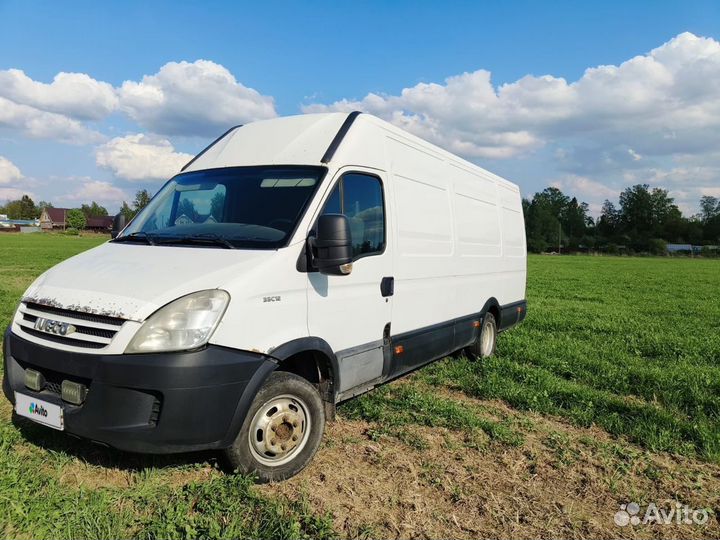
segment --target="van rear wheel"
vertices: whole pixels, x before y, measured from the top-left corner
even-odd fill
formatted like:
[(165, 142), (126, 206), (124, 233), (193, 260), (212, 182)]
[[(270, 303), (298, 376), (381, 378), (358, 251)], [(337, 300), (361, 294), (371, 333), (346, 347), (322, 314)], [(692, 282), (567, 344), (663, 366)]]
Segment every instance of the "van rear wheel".
[(497, 324), (494, 316), (491, 312), (487, 312), (483, 318), (480, 333), (476, 341), (467, 348), (467, 351), (471, 356), (479, 358), (486, 358), (494, 355), (496, 350), (497, 334)]
[(316, 388), (305, 379), (292, 373), (277, 371), (271, 374), (254, 399), (239, 434), (231, 447), (225, 450), (225, 455), (231, 467), (238, 472), (254, 475), (260, 483), (285, 480), (300, 472), (311, 460), (320, 444), (324, 430), (325, 418), (323, 402)]

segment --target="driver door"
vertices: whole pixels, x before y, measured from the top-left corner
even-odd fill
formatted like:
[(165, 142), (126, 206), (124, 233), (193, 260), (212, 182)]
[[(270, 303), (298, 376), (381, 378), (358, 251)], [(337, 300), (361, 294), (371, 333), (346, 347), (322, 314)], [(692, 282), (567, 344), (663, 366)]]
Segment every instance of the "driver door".
[(389, 337), (392, 306), (392, 287), (387, 285), (392, 281), (392, 255), (388, 247), (389, 232), (387, 195), (381, 176), (353, 170), (339, 173), (320, 213), (341, 213), (347, 216), (350, 224), (353, 247), (353, 268), (349, 275), (325, 275), (318, 272), (308, 272), (308, 319), (309, 335), (326, 339), (338, 358), (341, 372), (337, 376), (336, 389), (342, 393), (356, 388), (361, 389), (381, 379), (387, 372), (384, 350), (384, 338)]

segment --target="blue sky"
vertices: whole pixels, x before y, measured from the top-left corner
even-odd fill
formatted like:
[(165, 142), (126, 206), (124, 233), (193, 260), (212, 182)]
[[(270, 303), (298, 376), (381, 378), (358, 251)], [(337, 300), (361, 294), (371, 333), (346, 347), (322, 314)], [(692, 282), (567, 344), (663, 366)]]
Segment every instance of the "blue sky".
[[(713, 147), (719, 131), (711, 86), (719, 81), (720, 3), (716, 2), (409, 2), (270, 2), (251, 4), (235, 2), (45, 2), (0, 0), (0, 199), (23, 191), (64, 206), (78, 205), (83, 197), (94, 196), (114, 211), (122, 198), (145, 186), (154, 191), (186, 154), (193, 154), (239, 117), (242, 121), (319, 110), (344, 110), (348, 103), (385, 117), (518, 183), (527, 195), (552, 183), (598, 208), (604, 198), (632, 183), (645, 182), (668, 187), (686, 212), (694, 211), (701, 194), (714, 194), (720, 184), (720, 159)], [(197, 94), (171, 96), (175, 85), (195, 76), (199, 93), (208, 79), (226, 76), (213, 103), (198, 101)], [(48, 86), (59, 73), (84, 74), (91, 83), (64, 86)], [(616, 65), (616, 71), (586, 76), (586, 69)], [(224, 112), (207, 112), (214, 102), (224, 104)], [(156, 108), (148, 99), (159, 94), (165, 98)], [(620, 67), (638, 55), (649, 60)], [(629, 100), (613, 93), (619, 88), (632, 94)], [(700, 90), (680, 82), (697, 79)], [(161, 70), (169, 63), (182, 63), (177, 69)]]

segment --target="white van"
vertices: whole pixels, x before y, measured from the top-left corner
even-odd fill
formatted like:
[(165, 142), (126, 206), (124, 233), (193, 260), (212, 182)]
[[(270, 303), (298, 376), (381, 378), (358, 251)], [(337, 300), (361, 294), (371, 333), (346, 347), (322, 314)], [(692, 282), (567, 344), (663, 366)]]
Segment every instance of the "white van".
[(280, 480), (296, 474), (312, 459), (336, 404), (463, 348), (480, 358), (494, 353), (497, 334), (525, 319), (526, 247), (519, 187), (369, 114), (331, 113), (280, 118), (232, 128), (186, 165), (182, 172), (168, 181), (136, 217), (109, 242), (60, 263), (39, 277), (26, 292), (5, 335), (3, 390), (18, 414), (50, 427), (128, 451), (162, 453), (221, 448), (234, 468), (257, 475), (259, 481)]

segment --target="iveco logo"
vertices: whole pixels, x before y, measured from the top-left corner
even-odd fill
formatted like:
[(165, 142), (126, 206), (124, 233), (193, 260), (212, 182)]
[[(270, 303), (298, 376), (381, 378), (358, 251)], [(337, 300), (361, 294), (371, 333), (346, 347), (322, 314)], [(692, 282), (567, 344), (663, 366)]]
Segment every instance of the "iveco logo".
[(64, 336), (74, 333), (76, 329), (72, 324), (38, 317), (33, 328), (48, 333)]

